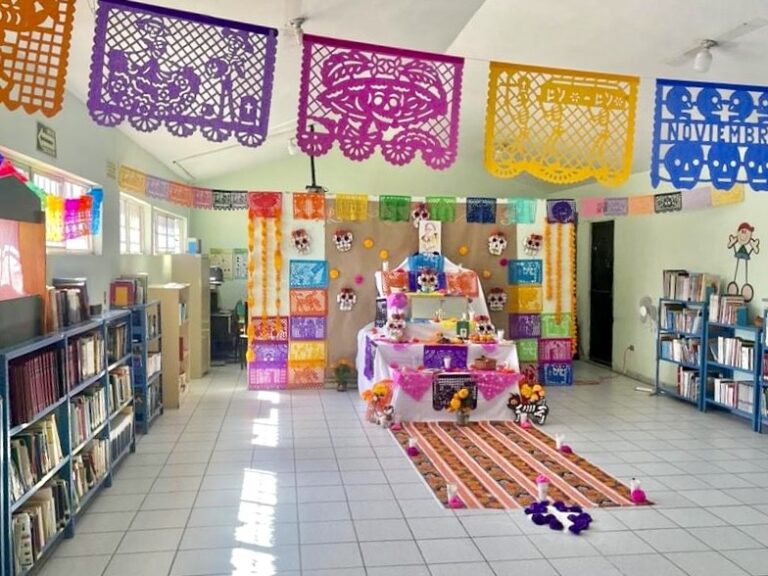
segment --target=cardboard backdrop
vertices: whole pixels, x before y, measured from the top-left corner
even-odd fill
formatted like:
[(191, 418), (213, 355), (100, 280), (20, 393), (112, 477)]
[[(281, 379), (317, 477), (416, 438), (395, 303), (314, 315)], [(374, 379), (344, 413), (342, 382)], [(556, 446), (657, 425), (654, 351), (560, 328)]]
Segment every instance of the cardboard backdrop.
[[(328, 343), (328, 377), (333, 365), (342, 358), (354, 362), (357, 352), (357, 335), (359, 330), (374, 320), (376, 292), (374, 273), (382, 267), (381, 250), (387, 250), (390, 269), (394, 269), (409, 255), (418, 250), (418, 231), (411, 222), (391, 222), (378, 220), (378, 203), (369, 202), (369, 220), (354, 222), (326, 221), (325, 252), (329, 270), (339, 270), (339, 278), (329, 280)], [(457, 203), (455, 222), (442, 224), (442, 253), (450, 260), (476, 272), (486, 295), (494, 287), (507, 288), (507, 268), (499, 263), (502, 258), (511, 260), (517, 257), (518, 245), (515, 225), (466, 223), (466, 204)], [(488, 238), (494, 231), (501, 231), (507, 236), (508, 248), (502, 256), (492, 256), (488, 251)], [(353, 311), (341, 312), (336, 302), (337, 295), (342, 288), (351, 288), (356, 291), (357, 301)], [(334, 234), (339, 229), (351, 231), (354, 236), (353, 248), (348, 252), (338, 252), (333, 240)], [(507, 329), (508, 311), (492, 313), (492, 319), (499, 329)], [(460, 256), (459, 249), (463, 245), (469, 249), (467, 256)], [(374, 241), (371, 248), (364, 248), (366, 238)], [(489, 279), (482, 278), (484, 269), (492, 272)], [(363, 283), (357, 285), (354, 280), (360, 274)]]

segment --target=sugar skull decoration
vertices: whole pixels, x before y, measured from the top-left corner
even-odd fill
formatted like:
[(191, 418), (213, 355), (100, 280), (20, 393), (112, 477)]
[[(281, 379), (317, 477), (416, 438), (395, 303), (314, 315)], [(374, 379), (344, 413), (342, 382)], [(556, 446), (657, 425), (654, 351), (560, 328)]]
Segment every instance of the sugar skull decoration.
[(532, 257), (538, 255), (542, 245), (543, 241), (543, 236), (539, 234), (532, 233), (525, 238), (523, 242), (523, 250), (526, 255)]
[(299, 254), (305, 255), (309, 253), (311, 249), (311, 239), (308, 233), (305, 229), (297, 229), (292, 232), (291, 236), (291, 240), (294, 247)]
[(480, 315), (474, 318), (475, 325), (474, 340), (482, 342), (490, 342), (494, 340), (495, 332), (495, 328), (488, 316)]
[(430, 219), (430, 213), (425, 203), (420, 203), (412, 210), (411, 215), (412, 223), (414, 227), (418, 230), (420, 221), (425, 221)]
[(401, 341), (404, 337), (404, 333), (406, 324), (405, 315), (401, 312), (397, 311), (389, 315), (386, 326), (386, 332), (388, 340)]
[(337, 250), (342, 253), (349, 252), (352, 248), (354, 239), (354, 235), (351, 231), (339, 229), (334, 232), (333, 239), (334, 244)]
[(354, 308), (357, 299), (355, 291), (351, 288), (342, 288), (337, 295), (337, 301), (340, 311), (349, 312)]
[(505, 234), (499, 231), (497, 231), (490, 235), (488, 239), (488, 250), (491, 255), (498, 256), (502, 255), (507, 248), (508, 242)]
[(490, 290), (487, 298), (487, 302), (489, 310), (495, 312), (501, 312), (505, 310), (507, 302), (507, 292), (502, 288), (497, 287)]
[(425, 293), (431, 293), (436, 291), (439, 284), (439, 280), (437, 272), (435, 270), (426, 268), (428, 269), (423, 269), (418, 273), (416, 281), (419, 291)]
[[(733, 250), (736, 261), (736, 266), (733, 279), (727, 286), (727, 293), (730, 295), (736, 295), (741, 294), (744, 298), (745, 302), (750, 302), (754, 295), (754, 289), (748, 279), (748, 265), (752, 254), (759, 254), (760, 250), (760, 240), (754, 237), (755, 228), (747, 222), (742, 222), (739, 226), (736, 234), (729, 235), (728, 248)], [(740, 286), (737, 281), (741, 261), (744, 261), (744, 284)]]

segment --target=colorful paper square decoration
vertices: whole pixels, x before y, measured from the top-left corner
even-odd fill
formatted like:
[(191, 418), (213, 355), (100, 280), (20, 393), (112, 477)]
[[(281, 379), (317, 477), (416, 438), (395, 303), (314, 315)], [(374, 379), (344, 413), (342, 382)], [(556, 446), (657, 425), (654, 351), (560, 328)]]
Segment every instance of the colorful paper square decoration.
[(383, 292), (387, 295), (391, 293), (394, 288), (400, 291), (407, 291), (409, 284), (409, 278), (407, 270), (400, 270), (382, 271), (382, 284)]
[(463, 65), (463, 59), (444, 55), (423, 53), (304, 34), (297, 134), (298, 145), (306, 154), (322, 157), (337, 142), (342, 153), (351, 160), (360, 161), (370, 158), (378, 146), (385, 161), (395, 165), (409, 164), (419, 152), (426, 165), (435, 169), (443, 169), (452, 165), (456, 158)]
[(554, 313), (548, 313), (546, 314), (541, 314), (541, 334), (542, 338), (567, 338), (571, 336), (571, 313), (561, 313), (558, 322), (558, 315)]
[(658, 79), (656, 86), (655, 115), (651, 165), (651, 182), (655, 188), (662, 182), (669, 182), (677, 189), (693, 189), (700, 183), (709, 183), (717, 190), (728, 190), (738, 183), (747, 183), (756, 191), (768, 191), (768, 149), (765, 129), (768, 111), (768, 87), (724, 84), (695, 81)]
[(682, 193), (678, 191), (678, 192), (659, 194), (654, 195), (654, 210), (656, 214), (660, 213), (677, 212), (682, 210)]
[(610, 197), (605, 199), (605, 203), (604, 212), (605, 216), (611, 216), (615, 217), (620, 216), (626, 216), (628, 212), (628, 201), (627, 197)]
[(698, 210), (712, 207), (712, 189), (708, 186), (696, 188), (682, 194), (682, 210), (687, 211)]
[(509, 225), (520, 224), (532, 224), (536, 222), (537, 204), (537, 200), (533, 198), (511, 198), (507, 200), (507, 206), (505, 223)]
[(39, 111), (48, 118), (61, 111), (65, 88), (65, 84), (76, 0), (54, 0), (36, 1), (2, 0), (0, 4), (0, 103), (12, 111), (22, 107), (29, 115)]
[(124, 165), (120, 165), (118, 171), (118, 185), (120, 192), (124, 192), (142, 195), (146, 195), (147, 176), (143, 173)]
[(539, 349), (538, 360), (541, 362), (570, 362), (572, 359), (572, 342), (570, 338), (564, 339), (543, 339), (539, 341)]
[(573, 368), (571, 363), (557, 363), (550, 363), (542, 364), (540, 368), (542, 382), (544, 385), (555, 386), (564, 386), (573, 384)]
[(325, 198), (323, 194), (319, 193), (293, 193), (293, 213), (294, 219), (317, 220), (325, 220)]
[(286, 366), (288, 362), (288, 357), (289, 347), (287, 342), (257, 342), (254, 346), (255, 360), (255, 364), (260, 367), (279, 367)]
[(478, 280), (477, 275), (474, 271), (468, 270), (463, 270), (459, 272), (449, 272), (445, 273), (446, 283), (446, 287), (449, 294), (458, 294), (473, 298), (479, 296)]
[(456, 197), (431, 197), (427, 197), (427, 204), (430, 215), (430, 219), (442, 222), (454, 222), (455, 218)]
[(290, 290), (290, 310), (291, 316), (327, 316), (327, 294), (325, 290)]
[(509, 312), (514, 313), (540, 313), (543, 308), (543, 291), (541, 286), (532, 285), (509, 286), (509, 296), (508, 300)]
[(469, 223), (496, 223), (496, 210), (497, 202), (495, 198), (466, 198), (466, 221)]
[(723, 190), (711, 189), (711, 202), (713, 207), (723, 206), (724, 205), (744, 202), (744, 185), (737, 185), (729, 190)]
[(576, 213), (576, 206), (574, 200), (562, 200), (556, 199), (554, 200), (547, 200), (547, 221), (550, 223), (560, 223), (562, 224), (574, 222)]
[(541, 285), (543, 276), (543, 265), (542, 260), (530, 259), (524, 260), (510, 260), (508, 266), (508, 283), (513, 285), (524, 284), (532, 284)]
[(583, 217), (598, 217), (603, 215), (605, 211), (605, 198), (601, 197), (588, 197), (582, 199), (579, 203), (578, 214)]
[(539, 338), (541, 335), (541, 316), (538, 314), (509, 314), (509, 338), (513, 339), (530, 338)]
[(290, 320), (290, 336), (292, 340), (326, 340), (326, 318), (322, 317), (307, 317), (293, 316)]
[(322, 260), (291, 260), (290, 265), (289, 284), (290, 288), (326, 288), (328, 285), (328, 265), (327, 261)]
[[(262, 218), (275, 218), (281, 214), (282, 208), (282, 194), (278, 192), (251, 192), (247, 194), (247, 206), (253, 217)], [(230, 204), (232, 209), (237, 209), (241, 200), (236, 198), (237, 192), (231, 192), (232, 198)]]
[(251, 363), (248, 367), (248, 386), (249, 390), (277, 390), (286, 389), (288, 382), (288, 370), (286, 367), (278, 368), (258, 368), (255, 363)]
[(495, 62), (491, 62), (486, 117), (485, 150), (485, 164), (488, 171), (497, 177), (510, 178), (526, 172), (542, 180), (558, 184), (577, 183), (592, 177), (605, 186), (619, 186), (629, 177), (632, 162), (637, 93), (639, 78), (606, 74), (545, 68)]
[(325, 342), (309, 341), (290, 341), (289, 360), (292, 366), (296, 362), (321, 361), (325, 361), (326, 355), (326, 347)]
[(637, 196), (629, 196), (629, 215), (648, 215), (654, 213), (654, 195), (641, 195)]
[(537, 339), (518, 339), (516, 342), (518, 358), (518, 362), (524, 363), (537, 362), (538, 358), (538, 353), (539, 347)]
[(188, 137), (198, 132), (211, 142), (223, 142), (233, 137), (243, 146), (256, 147), (263, 142), (267, 134), (277, 42), (277, 30), (255, 25), (224, 20), (208, 16), (120, 0), (101, 0), (98, 4), (88, 103), (89, 113), (98, 124), (111, 127), (126, 122), (140, 132), (152, 132), (164, 125), (173, 136)]
[(411, 197), (407, 196), (397, 196), (383, 195), (379, 197), (379, 219), (383, 221), (408, 222), (410, 217), (410, 211)]
[(290, 365), (288, 369), (288, 385), (289, 389), (302, 389), (323, 388), (325, 381), (325, 362), (297, 362)]

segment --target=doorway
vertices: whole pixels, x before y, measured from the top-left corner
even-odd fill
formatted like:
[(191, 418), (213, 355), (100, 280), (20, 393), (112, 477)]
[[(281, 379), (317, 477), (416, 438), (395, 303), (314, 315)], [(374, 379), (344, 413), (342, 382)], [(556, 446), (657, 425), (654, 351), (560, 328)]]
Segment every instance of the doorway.
[(591, 273), (590, 296), (590, 321), (589, 356), (592, 361), (609, 366), (612, 366), (613, 336), (612, 332), (613, 320), (614, 221), (591, 223)]

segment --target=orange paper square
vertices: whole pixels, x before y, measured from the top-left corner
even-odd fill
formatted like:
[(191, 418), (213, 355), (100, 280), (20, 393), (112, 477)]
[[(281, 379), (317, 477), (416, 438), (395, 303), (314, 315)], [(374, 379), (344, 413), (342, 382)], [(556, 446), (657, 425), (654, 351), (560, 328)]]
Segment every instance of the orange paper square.
[(642, 215), (653, 214), (655, 209), (654, 206), (654, 195), (642, 195), (640, 196), (629, 196), (628, 209), (628, 215)]
[(192, 206), (193, 202), (193, 192), (192, 188), (182, 184), (171, 182), (169, 190), (169, 198), (171, 202), (186, 206)]
[(321, 220), (325, 220), (325, 199), (322, 194), (314, 193), (293, 193), (293, 209), (294, 219)]
[(289, 364), (288, 383), (289, 388), (297, 389), (316, 388), (323, 388), (325, 381), (325, 362), (311, 361), (307, 362), (296, 362)]
[(476, 273), (472, 271), (467, 270), (459, 272), (446, 273), (447, 291), (452, 294), (460, 294), (469, 297), (477, 297), (479, 293), (478, 286), (478, 281)]
[(327, 294), (325, 290), (290, 290), (290, 311), (291, 315), (302, 316), (323, 316), (327, 315)]
[(401, 291), (408, 291), (408, 273), (404, 270), (394, 270), (392, 271), (386, 271), (382, 272), (382, 286), (384, 294), (390, 294), (393, 288), (398, 289)]

